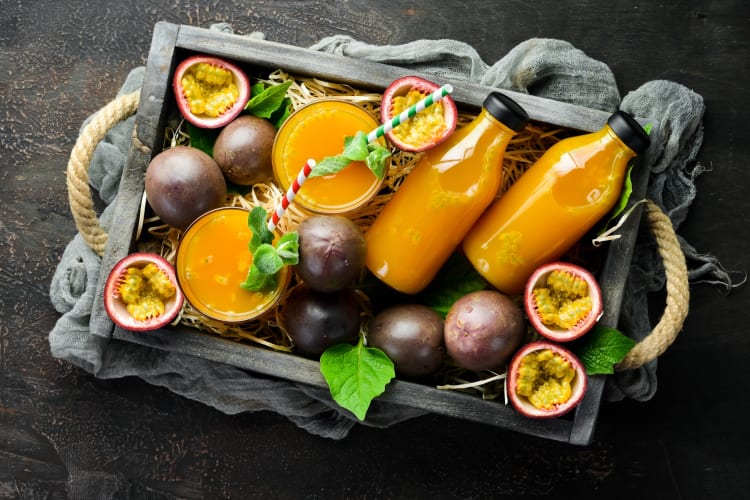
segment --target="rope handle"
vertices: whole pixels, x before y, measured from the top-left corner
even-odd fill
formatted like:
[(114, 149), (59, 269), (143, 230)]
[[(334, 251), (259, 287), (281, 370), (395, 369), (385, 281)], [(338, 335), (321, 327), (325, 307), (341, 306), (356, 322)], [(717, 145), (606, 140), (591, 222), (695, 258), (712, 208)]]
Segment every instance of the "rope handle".
[[(619, 371), (635, 369), (657, 358), (672, 344), (681, 330), (689, 308), (689, 284), (685, 259), (671, 221), (655, 203), (649, 200), (646, 204), (645, 216), (656, 239), (659, 252), (664, 264), (666, 275), (666, 306), (661, 318), (650, 334), (638, 343), (615, 368)], [(96, 146), (113, 126), (136, 112), (140, 96), (140, 90), (118, 97), (100, 110), (83, 130), (74, 147), (67, 168), (67, 186), (70, 206), (78, 230), (88, 245), (99, 255), (103, 255), (108, 236), (99, 224), (89, 186), (88, 169)]]

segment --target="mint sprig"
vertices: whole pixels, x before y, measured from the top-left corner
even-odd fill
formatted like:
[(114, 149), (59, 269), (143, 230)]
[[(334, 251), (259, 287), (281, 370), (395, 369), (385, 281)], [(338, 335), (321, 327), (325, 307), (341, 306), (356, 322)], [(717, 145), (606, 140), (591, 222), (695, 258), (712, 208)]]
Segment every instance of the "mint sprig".
[(393, 363), (382, 350), (364, 345), (364, 336), (360, 335), (357, 345), (345, 344), (340, 344), (330, 347), (320, 357), (320, 370), (328, 385), (333, 399), (342, 407), (349, 410), (360, 420), (364, 420), (372, 400), (383, 393), (387, 384), (395, 377), (395, 369)]
[(251, 87), (251, 97), (244, 109), (254, 116), (269, 119), (278, 129), (291, 112), (291, 100), (285, 95), (292, 82), (288, 81), (278, 85), (271, 85), (266, 87), (262, 82), (258, 82)]
[(573, 350), (583, 363), (588, 375), (605, 374), (613, 374), (615, 365), (621, 362), (631, 349), (635, 346), (636, 342), (616, 329), (597, 324), (591, 331), (586, 334)]
[(344, 169), (351, 163), (355, 161), (364, 161), (367, 166), (379, 180), (385, 176), (386, 170), (386, 161), (391, 156), (391, 152), (387, 149), (375, 143), (368, 143), (366, 134), (359, 130), (355, 135), (346, 137), (344, 141), (344, 148), (342, 154), (335, 156), (327, 157), (318, 162), (311, 172), (309, 177), (332, 175)]
[(252, 236), (248, 244), (249, 249), (253, 256), (253, 261), (250, 267), (245, 281), (239, 285), (244, 289), (252, 291), (262, 291), (273, 289), (278, 283), (277, 278), (278, 272), (286, 265), (294, 265), (298, 263), (299, 257), (299, 241), (297, 232), (289, 232), (282, 235), (274, 245), (273, 240), (274, 236), (267, 226), (267, 212), (261, 207), (256, 206), (250, 212), (248, 219), (248, 225), (252, 232)]

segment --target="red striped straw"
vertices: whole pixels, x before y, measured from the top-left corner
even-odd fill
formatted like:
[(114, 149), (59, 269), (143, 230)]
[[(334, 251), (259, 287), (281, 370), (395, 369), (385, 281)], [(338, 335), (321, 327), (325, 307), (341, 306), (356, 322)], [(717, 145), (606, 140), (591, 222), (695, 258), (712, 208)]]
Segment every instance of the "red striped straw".
[[(450, 84), (446, 84), (436, 90), (432, 93), (402, 112), (400, 115), (394, 117), (389, 121), (381, 125), (367, 135), (367, 142), (372, 142), (383, 136), (387, 132), (398, 126), (402, 123), (412, 118), (416, 115), (453, 92), (453, 88)], [(301, 186), (310, 174), (316, 163), (313, 159), (309, 159), (300, 171), (296, 179), (288, 189), (283, 199), (272, 215), (267, 224), (269, 231), (274, 232), (280, 219), (299, 190)]]
[(309, 158), (297, 176), (297, 177), (287, 191), (281, 202), (276, 208), (267, 225), (269, 231), (274, 232), (281, 218), (290, 204), (292, 202), (300, 188), (312, 171), (316, 164), (315, 160)]

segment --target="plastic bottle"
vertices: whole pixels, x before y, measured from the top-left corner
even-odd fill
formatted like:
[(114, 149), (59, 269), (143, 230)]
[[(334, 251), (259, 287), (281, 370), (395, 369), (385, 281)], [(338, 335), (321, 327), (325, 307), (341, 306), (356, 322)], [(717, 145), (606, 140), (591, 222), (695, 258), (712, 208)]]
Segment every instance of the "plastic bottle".
[(485, 212), (463, 241), (462, 248), (475, 269), (497, 289), (507, 294), (522, 293), (526, 280), (539, 265), (558, 259), (611, 210), (620, 196), (629, 159), (646, 150), (650, 144), (649, 137), (641, 126), (627, 113), (616, 111), (599, 131), (562, 140), (553, 146), (496, 201)]
[(450, 138), (424, 154), (366, 233), (367, 248), (366, 265), (370, 271), (389, 286), (404, 293), (414, 294), (425, 288), (460, 244), (467, 232), (495, 197), (502, 181), (502, 162), (506, 148), (511, 138), (527, 124), (529, 115), (514, 101), (501, 93), (493, 92), (484, 100), (481, 112), (472, 122), (454, 132)]

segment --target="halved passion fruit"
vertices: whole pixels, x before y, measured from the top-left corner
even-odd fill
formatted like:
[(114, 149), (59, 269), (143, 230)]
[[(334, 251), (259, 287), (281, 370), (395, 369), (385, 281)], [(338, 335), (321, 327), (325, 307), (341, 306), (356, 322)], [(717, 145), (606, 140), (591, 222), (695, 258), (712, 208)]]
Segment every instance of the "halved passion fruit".
[(249, 79), (238, 66), (220, 58), (202, 55), (196, 55), (186, 59), (177, 66), (173, 79), (173, 86), (178, 107), (183, 117), (195, 126), (202, 128), (218, 128), (227, 124), (240, 114), (249, 100), (251, 91)]
[(590, 330), (602, 316), (603, 304), (601, 290), (592, 273), (582, 267), (563, 262), (553, 262), (540, 267), (530, 276), (525, 287), (524, 300), (525, 309), (530, 323), (539, 334), (548, 339), (559, 342), (567, 342), (579, 338)]
[(104, 291), (104, 305), (109, 316), (119, 327), (133, 331), (144, 331), (158, 329), (168, 324), (177, 316), (183, 305), (184, 299), (183, 294), (178, 286), (174, 270), (170, 263), (157, 254), (147, 253), (134, 253), (123, 258), (114, 266), (107, 279)]
[(556, 344), (546, 341), (539, 341), (526, 344), (514, 355), (509, 366), (506, 380), (508, 397), (515, 408), (525, 416), (538, 419), (559, 417), (576, 407), (581, 401), (587, 389), (587, 378), (583, 364), (572, 352)]
[[(395, 146), (403, 151), (414, 152), (421, 152), (433, 147), (447, 139), (455, 131), (458, 115), (455, 103), (449, 95), (442, 99), (410, 119), (405, 121), (386, 134), (387, 139)], [(385, 90), (381, 104), (381, 122), (386, 123), (422, 99), (440, 88), (437, 84), (416, 76), (408, 76), (396, 80)]]

